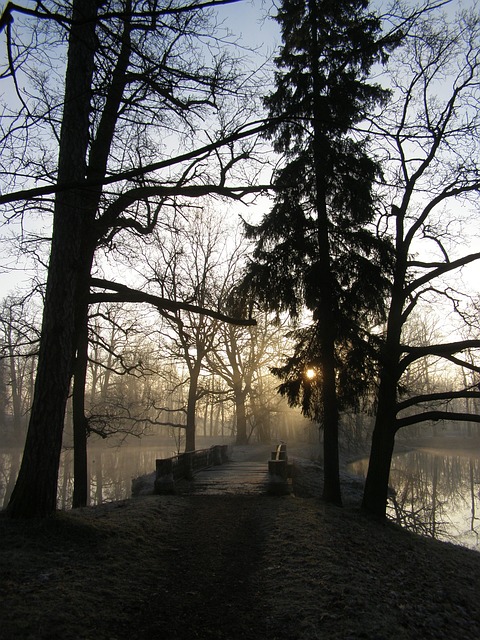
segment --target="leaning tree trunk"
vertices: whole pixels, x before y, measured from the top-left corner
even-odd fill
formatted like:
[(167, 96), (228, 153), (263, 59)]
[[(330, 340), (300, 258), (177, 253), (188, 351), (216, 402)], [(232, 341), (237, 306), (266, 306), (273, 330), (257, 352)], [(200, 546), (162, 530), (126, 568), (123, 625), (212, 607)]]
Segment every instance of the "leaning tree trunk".
[[(389, 323), (390, 334), (383, 355), (384, 365), (381, 371), (378, 398), (377, 411), (372, 439), (368, 471), (365, 484), (362, 508), (377, 517), (384, 518), (386, 514), (390, 470), (395, 440), (396, 428), (396, 394), (398, 378), (398, 347), (395, 343), (399, 339), (400, 315), (393, 310), (390, 314)], [(401, 309), (400, 304), (397, 309)]]
[[(43, 517), (56, 509), (58, 475), (66, 404), (68, 395), (76, 345), (76, 307), (83, 281), (81, 265), (85, 258), (82, 254), (89, 221), (83, 209), (84, 195), (81, 188), (72, 188), (56, 194), (51, 249), (35, 388), (23, 459), (16, 485), (6, 512), (13, 517)], [(58, 183), (81, 183), (85, 180), (89, 130), (90, 100), (96, 43), (95, 30), (98, 2), (94, 0), (74, 0), (68, 54), (65, 88), (64, 110), (61, 129), (58, 168)]]
[(386, 337), (380, 360), (382, 364), (379, 385), (376, 417), (372, 440), (368, 471), (365, 484), (362, 508), (376, 517), (385, 518), (387, 503), (389, 483), (389, 478), (397, 428), (396, 424), (397, 412), (397, 389), (402, 370), (400, 365), (401, 357), (401, 338), (403, 323), (403, 312), (406, 295), (404, 284), (406, 280), (406, 273), (408, 257), (407, 244), (403, 245), (402, 251), (398, 254), (391, 294), (391, 298), (386, 330)]
[(394, 425), (395, 417), (391, 411), (379, 411), (376, 420), (372, 440), (368, 470), (366, 479), (362, 504), (362, 509), (379, 518), (383, 519), (386, 515), (390, 470), (395, 440), (395, 432)]

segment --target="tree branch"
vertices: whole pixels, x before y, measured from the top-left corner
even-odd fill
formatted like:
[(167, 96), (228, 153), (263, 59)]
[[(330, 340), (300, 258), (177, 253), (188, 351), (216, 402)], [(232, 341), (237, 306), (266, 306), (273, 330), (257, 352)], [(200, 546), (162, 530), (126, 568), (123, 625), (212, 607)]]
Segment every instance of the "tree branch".
[(266, 120), (259, 123), (249, 123), (241, 127), (231, 134), (217, 141), (177, 156), (144, 166), (135, 168), (110, 175), (100, 179), (91, 179), (80, 182), (66, 182), (35, 188), (21, 190), (10, 194), (0, 195), (0, 205), (54, 194), (72, 189), (83, 189), (87, 190), (93, 187), (109, 185), (118, 182), (133, 179), (155, 171), (173, 166), (211, 152), (221, 147), (253, 135), (263, 132), (267, 126), (271, 126), (273, 120)]
[(438, 410), (439, 411), (428, 411), (423, 413), (405, 417), (396, 420), (395, 425), (395, 429), (398, 430), (403, 427), (428, 421), (434, 421), (436, 422), (441, 420), (456, 421), (460, 421), (480, 423), (480, 414), (475, 414), (455, 412), (451, 412)]
[[(431, 267), (435, 267), (432, 271), (412, 281), (405, 289), (407, 295), (411, 295), (419, 287), (444, 274), (459, 268), (480, 259), (480, 251), (463, 257), (448, 263), (444, 263), (438, 266), (438, 263), (433, 263)], [(422, 265), (426, 267), (428, 265)]]
[[(414, 347), (406, 345), (401, 345), (401, 349), (408, 354), (400, 363), (402, 371), (404, 370), (414, 361), (427, 356), (449, 357), (456, 353), (472, 348), (480, 348), (480, 340), (475, 340), (474, 339), (435, 345), (430, 345), (419, 347)], [(464, 366), (468, 366), (467, 362)]]
[[(272, 188), (270, 185), (259, 185), (250, 187), (242, 186), (226, 186), (210, 185), (168, 186), (161, 185), (155, 186), (146, 186), (134, 188), (119, 196), (117, 200), (108, 207), (99, 222), (103, 226), (113, 224), (117, 217), (129, 206), (139, 200), (144, 200), (155, 196), (164, 198), (171, 197), (178, 197), (182, 196), (196, 198), (208, 195), (217, 195), (238, 200), (249, 194), (263, 192)], [(122, 222), (122, 227), (130, 226), (129, 221), (124, 219)], [(131, 226), (138, 226), (138, 222), (131, 220)]]
[(447, 400), (445, 401), (461, 398), (465, 398), (480, 399), (480, 391), (473, 391), (470, 389), (465, 389), (460, 391), (454, 391), (437, 393), (423, 394), (409, 398), (401, 402), (397, 402), (397, 412), (418, 404), (429, 402), (433, 402)]
[(175, 311), (184, 310), (214, 318), (227, 323), (243, 326), (255, 326), (257, 322), (253, 319), (249, 319), (235, 318), (213, 310), (187, 303), (170, 300), (140, 291), (132, 289), (124, 285), (102, 279), (92, 278), (90, 282), (91, 286), (101, 288), (113, 290), (116, 293), (91, 293), (89, 297), (89, 303), (108, 302), (128, 302), (145, 303), (150, 304), (160, 310), (166, 310)]

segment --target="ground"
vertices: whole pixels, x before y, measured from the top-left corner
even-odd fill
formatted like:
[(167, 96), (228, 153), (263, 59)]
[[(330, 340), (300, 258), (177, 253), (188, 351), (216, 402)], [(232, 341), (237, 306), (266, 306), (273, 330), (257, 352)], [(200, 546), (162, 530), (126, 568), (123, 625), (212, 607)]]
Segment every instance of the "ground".
[(297, 467), (295, 496), (147, 496), (92, 508), (60, 513), (44, 521), (13, 522), (0, 516), (0, 633), (3, 640), (124, 640), (162, 639), (273, 640), (442, 639), (480, 638), (480, 554), (445, 543), (421, 538), (392, 525), (375, 522), (362, 515), (358, 507), (358, 489), (344, 477), (345, 506), (340, 508), (324, 504), (318, 497), (321, 477), (318, 466), (312, 463)]

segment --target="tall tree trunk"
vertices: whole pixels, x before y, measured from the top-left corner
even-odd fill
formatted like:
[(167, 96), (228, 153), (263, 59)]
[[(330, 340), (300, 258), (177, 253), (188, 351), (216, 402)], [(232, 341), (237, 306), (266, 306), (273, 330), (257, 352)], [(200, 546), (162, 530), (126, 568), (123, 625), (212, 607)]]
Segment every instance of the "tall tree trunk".
[(12, 332), (10, 327), (9, 334), (8, 348), (9, 354), (10, 376), (10, 386), (12, 402), (13, 416), (13, 427), (16, 438), (21, 433), (22, 419), (22, 399), (17, 377), (17, 372), (15, 358), (15, 352), (10, 333)]
[(311, 22), (312, 45), (311, 60), (312, 84), (314, 105), (313, 112), (313, 146), (315, 173), (318, 252), (319, 295), (320, 303), (317, 312), (321, 354), (321, 392), (323, 416), (324, 443), (324, 485), (323, 496), (324, 500), (341, 505), (341, 494), (339, 472), (338, 425), (339, 419), (337, 403), (335, 353), (335, 342), (336, 338), (333, 289), (327, 204), (327, 197), (325, 179), (325, 163), (328, 163), (329, 154), (328, 145), (322, 130), (322, 105), (320, 101), (321, 91), (319, 84), (319, 71), (318, 67), (319, 51), (317, 29), (317, 1), (310, 0), (309, 7)]
[(405, 287), (409, 248), (408, 242), (404, 240), (403, 215), (398, 214), (396, 221), (396, 262), (392, 288), (390, 305), (386, 327), (385, 341), (380, 358), (381, 365), (378, 394), (377, 411), (372, 439), (371, 451), (362, 504), (362, 508), (377, 517), (385, 518), (388, 494), (388, 485), (396, 432), (397, 406), (397, 388), (402, 373), (401, 366), (401, 338), (404, 321), (404, 308), (406, 297)]
[(377, 410), (372, 440), (369, 464), (363, 496), (362, 508), (377, 517), (384, 518), (386, 514), (389, 476), (394, 446), (396, 430), (397, 398), (397, 387), (400, 376), (400, 343), (402, 324), (402, 312), (404, 299), (402, 283), (404, 279), (406, 258), (402, 264), (398, 265), (396, 278), (392, 291), (392, 297), (386, 331), (386, 340), (381, 357), (382, 365), (380, 376)]
[(380, 406), (380, 401), (375, 426), (373, 433), (369, 463), (362, 504), (362, 508), (378, 518), (384, 518), (386, 514), (390, 470), (395, 440), (395, 411), (388, 407)]
[[(82, 254), (89, 221), (84, 209), (84, 194), (80, 187), (57, 193), (55, 201), (52, 239), (36, 380), (31, 414), (22, 463), (17, 482), (6, 512), (12, 517), (42, 517), (54, 511), (56, 507), (58, 473), (65, 413), (76, 345), (76, 311), (82, 282), (81, 267), (85, 258)], [(96, 44), (95, 30), (98, 4), (97, 0), (74, 0), (70, 33), (65, 88), (64, 110), (61, 129), (58, 168), (58, 183), (83, 182), (86, 175), (86, 160), (89, 138), (90, 99)]]
[(197, 402), (198, 382), (201, 363), (197, 361), (190, 370), (190, 376), (187, 406), (185, 449), (186, 452), (195, 450), (196, 444), (196, 408)]

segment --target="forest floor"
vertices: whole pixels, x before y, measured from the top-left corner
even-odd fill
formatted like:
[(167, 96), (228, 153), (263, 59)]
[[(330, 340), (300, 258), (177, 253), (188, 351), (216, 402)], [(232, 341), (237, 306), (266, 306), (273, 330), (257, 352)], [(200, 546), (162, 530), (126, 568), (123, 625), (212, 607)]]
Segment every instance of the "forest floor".
[(0, 515), (0, 635), (3, 640), (180, 640), (312, 640), (449, 639), (480, 638), (480, 553), (415, 535), (392, 524), (374, 522), (359, 511), (359, 483), (344, 476), (344, 508), (322, 504), (320, 466), (306, 460), (296, 466), (295, 493), (288, 496), (147, 496), (80, 510), (61, 512), (43, 521), (11, 521)]

